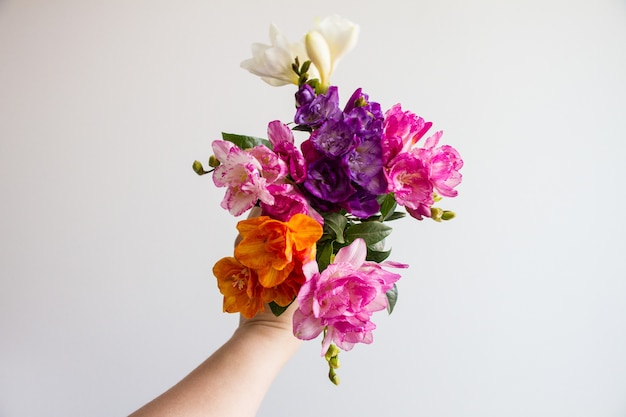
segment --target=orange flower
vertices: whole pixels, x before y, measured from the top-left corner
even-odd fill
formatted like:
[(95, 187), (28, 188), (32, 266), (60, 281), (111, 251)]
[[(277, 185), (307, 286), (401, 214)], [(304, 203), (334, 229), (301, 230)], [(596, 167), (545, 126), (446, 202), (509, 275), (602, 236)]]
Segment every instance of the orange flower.
[(256, 271), (260, 284), (266, 288), (272, 288), (281, 284), (287, 279), (294, 269), (296, 259), (301, 264), (315, 258), (315, 246), (317, 241), (322, 235), (323, 230), (321, 225), (309, 216), (302, 214), (296, 214), (286, 223), (263, 216), (240, 221), (237, 226), (242, 239), (235, 249), (235, 258), (244, 265)]
[(265, 309), (261, 289), (258, 283), (258, 279), (255, 272), (242, 264), (232, 257), (226, 257), (218, 261), (213, 268), (213, 272), (217, 279), (219, 289), (224, 297), (223, 306), (223, 311), (231, 313), (240, 312), (245, 318), (250, 318)]
[(263, 216), (240, 221), (237, 226), (242, 239), (235, 249), (235, 257), (227, 257), (220, 260), (213, 266), (213, 272), (217, 279), (219, 289), (224, 297), (223, 310), (230, 313), (239, 312), (247, 319), (266, 309), (263, 304), (273, 302), (281, 306), (287, 306), (292, 302), (306, 279), (302, 271), (302, 264), (315, 259), (316, 242), (321, 237), (323, 230), (318, 222), (304, 214), (296, 214), (286, 223)]
[(294, 267), (290, 275), (283, 283), (271, 288), (267, 288), (261, 287), (262, 289), (263, 298), (266, 303), (273, 302), (281, 306), (286, 307), (294, 300), (303, 284), (305, 283), (306, 279), (302, 270), (302, 263), (296, 260)]

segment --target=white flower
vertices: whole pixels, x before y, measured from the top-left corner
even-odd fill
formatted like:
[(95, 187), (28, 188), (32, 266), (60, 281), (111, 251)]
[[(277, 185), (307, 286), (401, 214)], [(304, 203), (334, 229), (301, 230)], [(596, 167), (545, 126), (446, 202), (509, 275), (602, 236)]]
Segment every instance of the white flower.
[(320, 20), (318, 19), (313, 30), (307, 33), (306, 38), (306, 50), (312, 62), (320, 73), (320, 81), (324, 90), (330, 85), (330, 77), (334, 71), (341, 57), (352, 49), (356, 43), (359, 32), (359, 26), (346, 19), (333, 15)]
[(301, 63), (305, 62), (308, 58), (303, 40), (298, 43), (289, 43), (287, 39), (273, 23), (270, 27), (270, 37), (271, 45), (256, 43), (252, 44), (252, 51), (253, 57), (242, 62), (241, 67), (256, 75), (260, 76), (264, 81), (273, 86), (280, 86), (288, 84), (298, 84), (298, 77), (292, 69), (292, 64), (297, 56)]

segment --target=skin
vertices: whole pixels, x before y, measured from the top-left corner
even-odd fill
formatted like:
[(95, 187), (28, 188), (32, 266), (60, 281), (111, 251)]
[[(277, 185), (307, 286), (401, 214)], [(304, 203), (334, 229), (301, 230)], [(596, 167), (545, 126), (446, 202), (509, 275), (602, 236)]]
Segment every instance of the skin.
[(296, 307), (293, 303), (288, 310), (279, 317), (275, 317), (269, 309), (250, 319), (242, 319), (238, 328), (227, 342), (181, 381), (170, 389), (129, 416), (130, 417), (190, 417), (235, 416), (240, 417), (255, 416), (266, 393), (277, 374), (297, 350), (301, 343), (292, 333), (292, 316)]
[[(293, 314), (297, 307), (294, 302), (281, 316), (275, 317), (267, 305), (265, 311), (249, 319), (240, 318), (240, 324), (230, 339), (188, 375), (167, 391), (130, 415), (129, 417), (254, 417), (266, 393), (278, 373), (299, 348), (301, 341), (293, 335), (292, 324)], [(260, 209), (254, 207), (249, 217), (260, 216)]]

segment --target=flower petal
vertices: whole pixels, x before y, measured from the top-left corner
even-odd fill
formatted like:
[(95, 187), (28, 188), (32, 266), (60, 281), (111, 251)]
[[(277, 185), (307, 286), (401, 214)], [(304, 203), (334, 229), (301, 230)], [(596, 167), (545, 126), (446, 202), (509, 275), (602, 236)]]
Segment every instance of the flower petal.
[(352, 265), (356, 269), (358, 268), (365, 262), (367, 253), (367, 249), (365, 241), (361, 238), (356, 238), (354, 242), (349, 245), (345, 247), (340, 249), (336, 255), (334, 263), (346, 263)]

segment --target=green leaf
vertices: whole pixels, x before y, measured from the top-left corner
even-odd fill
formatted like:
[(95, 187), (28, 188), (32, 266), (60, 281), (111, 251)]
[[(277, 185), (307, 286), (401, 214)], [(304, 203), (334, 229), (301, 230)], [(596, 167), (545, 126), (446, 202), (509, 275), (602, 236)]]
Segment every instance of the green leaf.
[(324, 232), (329, 234), (339, 243), (344, 243), (344, 231), (347, 225), (347, 220), (345, 216), (339, 213), (330, 213), (325, 215), (324, 216)]
[(285, 306), (281, 306), (272, 301), (272, 302), (269, 303), (269, 306), (273, 314), (277, 317), (284, 313), (291, 304), (291, 302), (289, 305)]
[(300, 131), (312, 132), (312, 128), (308, 126), (304, 125), (297, 125), (291, 130)]
[(367, 253), (366, 260), (378, 263), (382, 262), (386, 259), (388, 258), (391, 253), (391, 249), (386, 251), (379, 251), (371, 249), (368, 246), (367, 251)]
[(398, 289), (395, 283), (394, 283), (393, 287), (385, 293), (388, 301), (388, 305), (387, 307), (388, 315), (392, 313), (397, 301), (398, 295)]
[(397, 211), (392, 213), (384, 220), (389, 221), (391, 221), (403, 218), (407, 215), (406, 214), (405, 212), (397, 212)]
[(317, 262), (319, 271), (322, 272), (331, 262), (331, 258), (333, 254), (333, 240), (329, 240), (322, 244), (318, 243), (317, 246), (316, 260)]
[(395, 209), (396, 209), (397, 205), (394, 194), (389, 192), (384, 198), (380, 205), (381, 217), (381, 221), (387, 220), (389, 216), (393, 214)]
[(358, 238), (363, 238), (366, 244), (369, 246), (381, 241), (391, 234), (392, 228), (389, 226), (380, 222), (366, 222), (349, 226), (345, 229), (344, 236), (347, 242), (351, 243)]
[(264, 145), (271, 149), (272, 149), (271, 143), (268, 140), (251, 136), (248, 136), (236, 134), (222, 132), (222, 136), (223, 140), (231, 142), (238, 146), (241, 150), (252, 148), (259, 145)]

